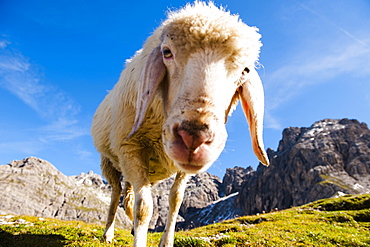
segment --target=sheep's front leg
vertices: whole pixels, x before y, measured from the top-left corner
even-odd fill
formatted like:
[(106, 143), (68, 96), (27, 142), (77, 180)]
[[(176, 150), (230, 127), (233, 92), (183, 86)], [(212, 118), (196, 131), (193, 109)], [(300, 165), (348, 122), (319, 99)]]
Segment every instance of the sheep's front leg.
[(134, 226), (133, 230), (134, 236), (134, 247), (145, 247), (147, 242), (147, 234), (149, 225), (153, 211), (153, 201), (151, 193), (151, 183), (149, 177), (149, 159), (148, 155), (149, 151), (140, 147), (127, 145), (122, 147), (122, 156), (120, 156), (120, 165), (124, 179), (127, 183), (125, 185), (125, 193), (132, 193), (131, 189), (131, 185), (134, 193), (135, 194), (126, 199), (131, 200), (134, 196), (134, 206), (133, 215), (129, 212), (131, 207), (131, 202), (125, 200), (125, 203), (129, 210), (128, 212), (129, 216), (134, 218)]
[(146, 246), (147, 238), (147, 233), (149, 225), (153, 210), (153, 201), (151, 193), (151, 185), (149, 184), (139, 185), (141, 184), (134, 184), (135, 201), (134, 208), (134, 247), (142, 247)]
[(169, 201), (169, 211), (166, 226), (162, 237), (160, 243), (159, 247), (166, 247), (173, 246), (174, 236), (176, 221), (179, 209), (183, 200), (185, 190), (188, 179), (188, 175), (183, 172), (178, 172), (176, 176), (175, 180), (170, 192)]

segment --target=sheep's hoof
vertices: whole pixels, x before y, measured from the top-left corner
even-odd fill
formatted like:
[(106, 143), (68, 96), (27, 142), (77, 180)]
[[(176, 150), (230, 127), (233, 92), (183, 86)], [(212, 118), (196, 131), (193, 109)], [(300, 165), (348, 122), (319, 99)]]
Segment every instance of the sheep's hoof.
[(111, 244), (113, 242), (113, 238), (115, 237), (111, 236), (104, 235), (103, 238), (104, 242), (108, 244)]

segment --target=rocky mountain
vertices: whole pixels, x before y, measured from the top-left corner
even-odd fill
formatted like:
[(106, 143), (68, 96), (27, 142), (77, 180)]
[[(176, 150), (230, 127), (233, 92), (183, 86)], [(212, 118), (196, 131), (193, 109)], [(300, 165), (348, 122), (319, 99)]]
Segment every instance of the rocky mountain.
[[(106, 217), (106, 213), (110, 199), (110, 189), (100, 176), (91, 172), (69, 177), (63, 174), (47, 161), (34, 157), (30, 157), (20, 161), (12, 161), (9, 165), (0, 165), (0, 214), (10, 213), (46, 217), (53, 217), (66, 220), (81, 220), (93, 223), (101, 223), (105, 221)], [(117, 213), (117, 225), (124, 228), (130, 227), (130, 223), (123, 209), (119, 209)]]
[[(271, 163), (270, 167), (258, 166), (258, 170), (238, 167), (228, 169), (222, 180), (216, 176), (206, 173), (193, 176), (188, 183), (183, 204), (180, 209), (177, 227), (183, 229), (196, 227), (244, 215), (268, 212), (277, 208), (282, 209), (305, 204), (309, 202), (339, 194), (357, 194), (370, 193), (370, 131), (365, 123), (346, 119), (338, 120), (326, 119), (315, 123), (309, 128), (292, 127), (285, 129), (277, 150), (267, 149)], [(0, 165), (0, 197), (0, 214), (9, 213), (82, 220), (104, 224), (110, 198), (110, 188), (100, 176), (91, 172), (69, 177), (64, 175), (48, 162), (34, 157), (30, 157), (21, 161), (12, 161), (9, 165)], [(150, 228), (154, 230), (163, 230), (166, 219), (168, 204), (168, 197), (173, 177), (153, 186), (154, 210)], [(118, 209), (118, 226), (125, 228), (132, 227), (122, 208)]]
[(292, 127), (285, 129), (277, 151), (269, 149), (268, 153), (271, 163), (270, 167), (259, 166), (257, 171), (251, 172), (245, 176), (235, 203), (237, 207), (243, 209), (245, 215), (271, 211), (276, 208), (282, 209), (305, 204), (319, 199), (331, 197), (336, 194), (357, 194), (370, 193), (370, 131), (365, 123), (360, 123), (356, 120), (343, 119), (339, 120), (327, 119), (314, 123), (310, 128), (302, 128)]
[(233, 168), (229, 168), (226, 170), (226, 174), (224, 176), (222, 184), (223, 184), (224, 188), (224, 194), (227, 195), (240, 191), (242, 185), (245, 180), (247, 175), (248, 175), (254, 171), (252, 167), (245, 168), (239, 167), (235, 167)]
[[(9, 213), (16, 214), (31, 215), (43, 217), (53, 217), (66, 220), (82, 220), (88, 222), (105, 224), (106, 216), (110, 200), (110, 186), (104, 181), (100, 175), (90, 172), (86, 174), (82, 173), (77, 176), (66, 176), (56, 169), (53, 165), (46, 161), (35, 157), (30, 157), (23, 160), (13, 161), (6, 165), (0, 165), (0, 210), (0, 214), (5, 214)], [(219, 199), (219, 194), (221, 183), (220, 179), (216, 176), (207, 173), (203, 173), (192, 177), (188, 183), (183, 204), (180, 210), (179, 223), (183, 222), (182, 228), (186, 228), (184, 218), (188, 213), (189, 210), (199, 209), (204, 207)], [(162, 230), (165, 225), (168, 205), (168, 197), (174, 178), (172, 177), (153, 187), (154, 210), (150, 228), (154, 230)], [(124, 228), (131, 228), (131, 223), (123, 209), (123, 205), (117, 210), (117, 226)]]
[[(195, 212), (211, 204), (220, 199), (220, 192), (222, 191), (222, 187), (220, 178), (206, 172), (191, 177), (187, 184), (182, 205), (179, 210), (178, 223), (176, 227), (185, 229), (188, 228), (189, 221), (187, 219)], [(152, 194), (154, 202), (154, 211), (150, 226), (153, 230), (160, 231), (164, 228), (167, 219), (168, 197), (175, 177), (172, 177), (154, 186), (152, 190)]]

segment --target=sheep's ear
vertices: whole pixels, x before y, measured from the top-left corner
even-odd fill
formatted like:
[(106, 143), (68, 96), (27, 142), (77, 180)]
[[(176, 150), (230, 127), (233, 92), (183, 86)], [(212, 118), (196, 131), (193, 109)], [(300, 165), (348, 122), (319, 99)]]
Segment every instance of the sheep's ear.
[(166, 68), (163, 62), (160, 46), (154, 48), (147, 58), (144, 66), (142, 70), (139, 82), (138, 92), (136, 106), (136, 113), (134, 123), (131, 132), (127, 138), (131, 137), (139, 128), (143, 122), (144, 119), (149, 106), (150, 106), (154, 99), (157, 90), (160, 84), (164, 78), (166, 73)]
[(258, 74), (255, 69), (251, 69), (248, 74), (244, 76), (245, 79), (242, 84), (239, 88), (239, 95), (243, 110), (248, 122), (253, 149), (255, 154), (262, 164), (269, 166), (269, 161), (267, 155), (264, 149), (262, 134), (263, 130), (264, 101), (264, 93), (262, 83)]

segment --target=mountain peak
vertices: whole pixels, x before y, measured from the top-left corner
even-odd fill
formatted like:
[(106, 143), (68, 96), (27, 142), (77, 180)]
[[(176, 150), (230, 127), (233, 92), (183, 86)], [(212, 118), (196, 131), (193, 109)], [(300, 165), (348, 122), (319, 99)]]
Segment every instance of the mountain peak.
[(281, 209), (304, 204), (316, 200), (330, 197), (339, 192), (349, 194), (370, 193), (370, 131), (365, 123), (361, 123), (356, 120), (342, 119), (326, 119), (315, 123), (309, 127), (290, 127), (285, 129), (277, 151), (269, 150), (269, 155), (271, 163), (270, 167), (259, 166), (257, 172), (253, 173), (247, 180), (243, 182), (241, 190), (238, 196), (238, 205), (243, 208), (246, 214), (252, 214), (264, 211), (268, 212), (274, 208)]

